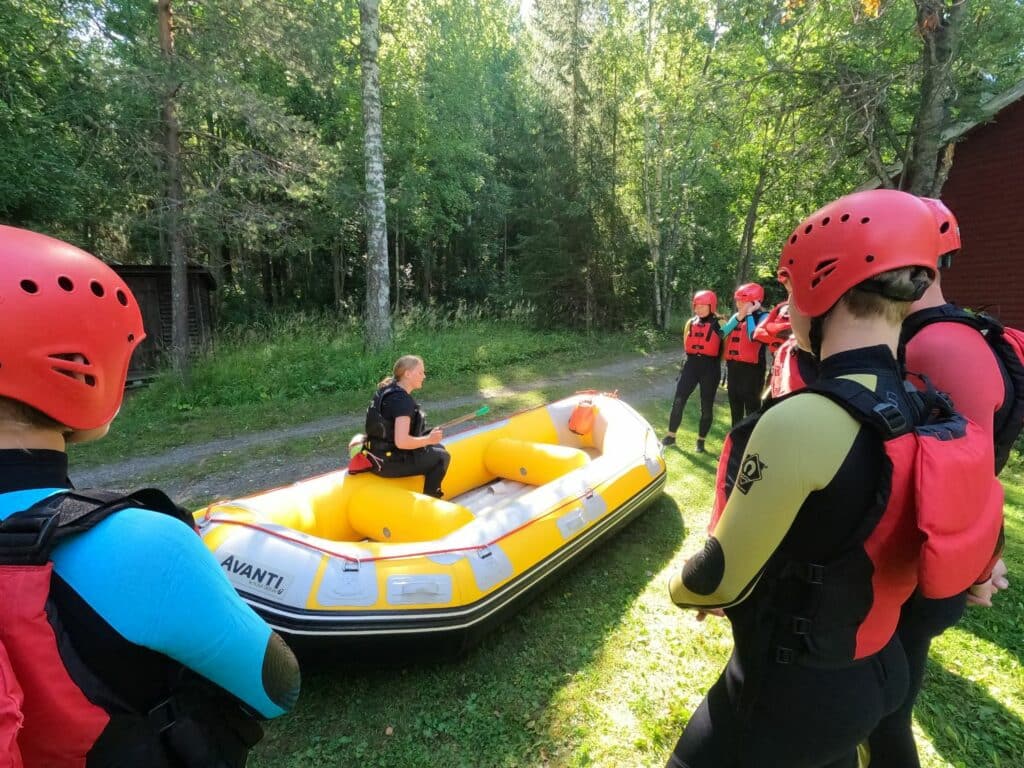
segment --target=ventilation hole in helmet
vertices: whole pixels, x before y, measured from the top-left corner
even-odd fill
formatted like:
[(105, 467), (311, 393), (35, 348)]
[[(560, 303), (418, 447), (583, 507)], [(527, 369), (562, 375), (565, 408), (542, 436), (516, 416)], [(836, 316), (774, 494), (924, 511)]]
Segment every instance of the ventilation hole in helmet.
[[(833, 267), (837, 260), (838, 259), (832, 258), (828, 259), (824, 259), (818, 262), (815, 266), (814, 271), (817, 273), (823, 272), (830, 267)], [(833, 270), (827, 270), (830, 272)]]
[(850, 216), (850, 214), (846, 213), (848, 214), (843, 214), (840, 219), (841, 222), (845, 222), (849, 220)]
[(74, 284), (70, 278), (66, 276), (60, 276), (57, 281), (60, 288), (67, 292), (70, 292), (74, 290)]
[(812, 230), (813, 229), (813, 225), (809, 224), (805, 227), (804, 232), (805, 234), (809, 234)]
[(794, 244), (797, 240), (798, 239), (796, 234), (795, 234), (791, 236), (790, 240), (790, 244)]
[(123, 290), (117, 288), (116, 295), (117, 301), (123, 306), (128, 306), (128, 300), (126, 295)]
[(29, 294), (33, 294), (37, 293), (39, 289), (37, 284), (31, 280), (25, 279), (20, 282), (20, 286), (22, 290)]
[(831, 219), (830, 217), (826, 217), (822, 220), (821, 224), (822, 226), (826, 226), (830, 223)]
[(127, 340), (129, 341), (127, 342), (133, 342), (135, 339), (135, 335), (133, 334), (128, 334)]
[(96, 383), (96, 380), (94, 376), (89, 374), (84, 375), (84, 380), (87, 386), (95, 387)]
[(863, 217), (862, 219), (861, 217), (860, 223), (865, 224), (869, 222), (870, 221), (870, 217)]
[(103, 297), (105, 293), (105, 289), (103, 287), (100, 283), (94, 280), (90, 284), (90, 288), (93, 294), (98, 297)]
[(73, 379), (77, 379), (76, 372), (63, 368), (52, 366), (52, 370), (58, 373)]
[(788, 261), (789, 266), (794, 264), (794, 259), (790, 258)]
[(61, 360), (79, 363), (86, 366), (90, 365), (90, 360), (80, 353), (70, 352), (68, 353), (57, 353), (49, 355), (48, 357), (53, 360)]
[(876, 259), (875, 258), (874, 256), (869, 254), (865, 258), (866, 262), (872, 262)]
[(939, 228), (940, 234), (944, 234), (950, 229), (950, 225), (949, 221), (944, 221)]

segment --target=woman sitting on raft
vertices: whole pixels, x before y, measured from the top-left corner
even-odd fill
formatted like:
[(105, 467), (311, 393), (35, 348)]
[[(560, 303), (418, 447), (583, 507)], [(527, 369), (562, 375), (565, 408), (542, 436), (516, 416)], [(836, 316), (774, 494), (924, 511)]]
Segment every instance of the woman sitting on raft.
[(425, 416), (411, 393), (421, 388), (426, 377), (423, 359), (414, 355), (405, 355), (395, 362), (392, 376), (382, 380), (365, 415), (366, 449), (372, 460), (372, 471), (383, 477), (392, 478), (424, 475), (424, 493), (439, 498), (443, 496), (441, 484), (450, 462), (450, 454), (440, 444), (443, 438), (442, 430), (438, 428), (426, 432)]

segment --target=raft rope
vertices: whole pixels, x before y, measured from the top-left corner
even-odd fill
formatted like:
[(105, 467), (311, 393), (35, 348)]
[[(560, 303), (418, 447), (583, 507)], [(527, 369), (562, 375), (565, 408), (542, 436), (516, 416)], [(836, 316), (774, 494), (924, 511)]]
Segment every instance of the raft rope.
[(357, 564), (391, 560), (405, 559), (463, 552), (483, 552), (518, 532), (583, 499), (591, 498), (595, 493), (595, 489), (591, 488), (576, 496), (569, 498), (540, 517), (529, 520), (523, 524), (483, 544), (475, 544), (462, 547), (420, 551), (409, 553), (363, 557), (355, 557), (317, 544), (310, 541), (274, 530), (255, 523), (228, 518), (220, 518), (212, 516), (210, 509), (216, 502), (208, 506), (203, 518), (203, 524), (213, 524), (232, 525), (252, 529), (273, 537), (299, 545), (311, 550)]

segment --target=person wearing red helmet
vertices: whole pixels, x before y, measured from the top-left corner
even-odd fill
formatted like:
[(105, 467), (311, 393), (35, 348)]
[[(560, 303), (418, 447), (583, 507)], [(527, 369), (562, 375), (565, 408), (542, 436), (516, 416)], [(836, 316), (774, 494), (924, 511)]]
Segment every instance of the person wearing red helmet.
[(145, 336), (140, 310), (129, 288), (113, 270), (89, 254), (60, 240), (20, 229), (0, 225), (0, 298), (6, 330), (0, 338), (0, 700), (5, 703), (0, 721), (0, 740), (9, 758), (4, 765), (175, 768), (198, 765), (220, 768), (244, 765), (248, 750), (262, 735), (255, 716), (274, 717), (292, 708), (299, 690), (297, 660), (282, 640), (242, 601), (194, 530), (190, 515), (153, 488), (129, 494), (72, 489), (65, 445), (103, 437), (120, 408), (130, 355)]
[[(802, 221), (780, 253), (779, 274), (788, 291), (793, 334), (821, 360), (818, 381), (773, 403), (729, 433), (734, 448), (720, 461), (718, 491), (707, 543), (670, 581), (670, 595), (679, 606), (728, 616), (736, 645), (725, 669), (689, 721), (668, 763), (671, 768), (787, 767), (832, 768), (857, 765), (857, 750), (881, 719), (900, 707), (908, 688), (907, 661), (896, 632), (901, 606), (918, 586), (933, 597), (955, 594), (991, 569), (1001, 518), (1001, 491), (991, 473), (992, 443), (933, 389), (922, 395), (905, 388), (896, 356), (901, 321), (934, 278), (937, 236), (928, 207), (909, 194), (884, 190), (841, 197)], [(966, 507), (979, 511), (968, 520)]]
[(746, 283), (738, 287), (733, 295), (737, 312), (721, 327), (725, 343), (724, 357), (727, 371), (727, 388), (731, 412), (732, 426), (737, 425), (744, 417), (754, 413), (760, 408), (762, 391), (764, 386), (766, 369), (766, 346), (755, 337), (757, 325), (766, 315), (761, 306), (764, 299), (764, 288), (756, 283)]
[(681, 422), (683, 410), (690, 395), (699, 385), (701, 411), (695, 450), (699, 453), (705, 453), (705, 441), (713, 420), (714, 399), (720, 375), (720, 356), (722, 348), (722, 339), (717, 311), (717, 295), (711, 290), (702, 290), (695, 293), (692, 300), (692, 308), (695, 314), (686, 323), (683, 330), (684, 349), (685, 353), (670, 414), (668, 431), (662, 440), (662, 445), (669, 446), (675, 444), (677, 430)]
[[(1013, 369), (1020, 378), (1024, 371), (1012, 357), (1003, 362), (992, 343), (1000, 343), (1003, 329), (986, 317), (968, 313), (947, 302), (941, 289), (941, 269), (951, 267), (953, 256), (961, 247), (958, 223), (953, 213), (939, 200), (923, 198), (934, 214), (934, 224), (940, 239), (937, 276), (902, 324), (901, 347), (907, 372), (926, 374), (937, 388), (949, 394), (959, 411), (978, 425), (994, 445), (996, 475), (1003, 468), (1011, 446), (1020, 432), (1020, 405), (1016, 416), (1012, 415), (1016, 404)], [(1009, 587), (1005, 563), (999, 559), (990, 578), (946, 599), (928, 599), (916, 593), (902, 608), (898, 632), (908, 660), (911, 688), (902, 706), (878, 725), (869, 739), (872, 766), (883, 768), (913, 768), (920, 765), (912, 727), (913, 708), (922, 685), (931, 641), (959, 621), (968, 603), (991, 607), (994, 594)]]

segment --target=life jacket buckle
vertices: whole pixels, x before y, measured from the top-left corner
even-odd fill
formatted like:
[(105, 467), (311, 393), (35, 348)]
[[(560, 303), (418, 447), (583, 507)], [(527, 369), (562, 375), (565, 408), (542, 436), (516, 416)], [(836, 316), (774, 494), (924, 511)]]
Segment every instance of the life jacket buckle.
[(0, 563), (8, 564), (27, 563), (42, 563), (47, 561), (51, 541), (59, 526), (60, 514), (29, 514), (15, 514), (0, 523)]
[(792, 616), (792, 631), (795, 635), (804, 636), (809, 634), (812, 626), (811, 620), (807, 618), (798, 616)]
[(887, 402), (882, 402), (875, 405), (871, 410), (882, 420), (891, 435), (898, 435), (904, 433), (908, 427), (908, 423), (906, 418), (902, 412), (894, 404)]
[(180, 712), (178, 705), (174, 697), (169, 697), (159, 703), (149, 710), (147, 716), (149, 721), (159, 733), (163, 733), (173, 726), (179, 718)]
[(825, 573), (825, 566), (813, 563), (807, 563), (806, 565), (805, 580), (812, 585), (821, 585), (824, 583)]
[(778, 664), (787, 665), (793, 663), (795, 656), (793, 649), (781, 646), (776, 647), (775, 660)]

